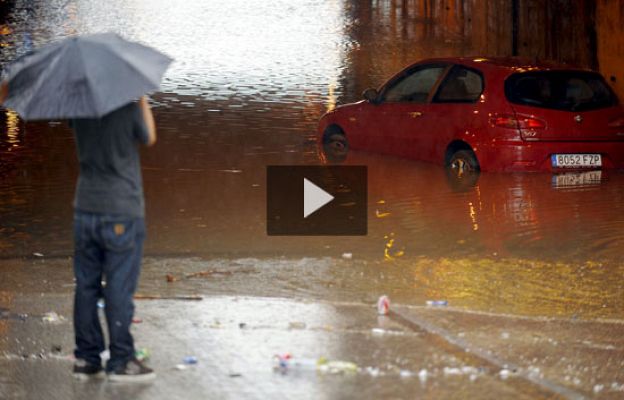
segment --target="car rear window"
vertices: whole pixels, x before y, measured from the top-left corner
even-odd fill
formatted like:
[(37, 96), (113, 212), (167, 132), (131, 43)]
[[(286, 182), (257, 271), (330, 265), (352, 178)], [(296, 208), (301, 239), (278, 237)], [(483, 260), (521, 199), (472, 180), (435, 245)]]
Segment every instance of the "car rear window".
[(610, 107), (617, 104), (617, 98), (599, 73), (576, 71), (541, 71), (535, 72), (516, 73), (510, 76), (505, 83), (505, 93), (508, 100), (512, 103), (536, 107), (570, 111), (584, 111)]

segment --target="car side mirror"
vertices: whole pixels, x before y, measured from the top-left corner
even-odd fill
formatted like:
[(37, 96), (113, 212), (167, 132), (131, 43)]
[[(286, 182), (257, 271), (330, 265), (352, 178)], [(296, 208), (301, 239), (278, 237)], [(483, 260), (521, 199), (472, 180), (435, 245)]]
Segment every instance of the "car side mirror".
[(376, 105), (379, 94), (377, 90), (373, 88), (367, 88), (363, 93), (363, 98), (369, 102)]

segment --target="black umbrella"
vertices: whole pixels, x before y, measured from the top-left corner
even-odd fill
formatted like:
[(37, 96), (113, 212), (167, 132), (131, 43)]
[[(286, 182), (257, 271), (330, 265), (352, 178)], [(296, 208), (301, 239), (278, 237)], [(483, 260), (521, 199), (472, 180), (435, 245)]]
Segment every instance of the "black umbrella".
[(136, 43), (127, 41), (112, 33), (98, 34), (68, 38), (25, 55), (16, 60), (9, 66), (7, 76), (9, 87), (9, 94), (4, 105), (17, 111), (25, 120), (83, 118), (91, 118), (100, 117), (145, 94), (159, 89), (162, 76), (171, 62), (171, 58), (149, 47)]

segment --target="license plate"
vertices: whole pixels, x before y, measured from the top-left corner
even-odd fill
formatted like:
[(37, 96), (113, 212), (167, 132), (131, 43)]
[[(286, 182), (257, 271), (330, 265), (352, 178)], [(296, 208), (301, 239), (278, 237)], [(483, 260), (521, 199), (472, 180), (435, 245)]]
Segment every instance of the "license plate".
[(596, 170), (594, 171), (590, 171), (575, 173), (565, 173), (553, 175), (552, 180), (552, 185), (557, 188), (573, 187), (577, 187), (598, 185), (601, 183), (602, 175), (602, 170)]
[(558, 168), (593, 168), (602, 166), (602, 159), (600, 154), (553, 154), (551, 157), (552, 166)]

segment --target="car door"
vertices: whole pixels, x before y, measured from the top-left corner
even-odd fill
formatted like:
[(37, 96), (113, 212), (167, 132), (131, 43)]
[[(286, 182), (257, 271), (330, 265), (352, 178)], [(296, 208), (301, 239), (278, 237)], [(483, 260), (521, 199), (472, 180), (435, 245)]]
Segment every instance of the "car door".
[(427, 139), (423, 135), (440, 122), (432, 119), (428, 112), (429, 104), (432, 95), (451, 65), (444, 63), (435, 63), (433, 64), (421, 64), (407, 69), (385, 85), (380, 94), (380, 103), (378, 107), (382, 112), (376, 133), (372, 139), (379, 150), (395, 155), (425, 160), (431, 159), (422, 142)]
[(428, 107), (428, 121), (435, 121), (434, 125), (429, 125), (425, 131), (421, 132), (420, 137), (423, 149), (431, 159), (427, 160), (439, 163), (444, 161), (444, 157), (448, 146), (453, 140), (463, 136), (468, 132), (472, 132), (472, 127), (479, 111), (478, 102), (484, 90), (484, 79), (482, 73), (478, 70), (461, 65), (454, 65), (448, 72), (439, 86)]

